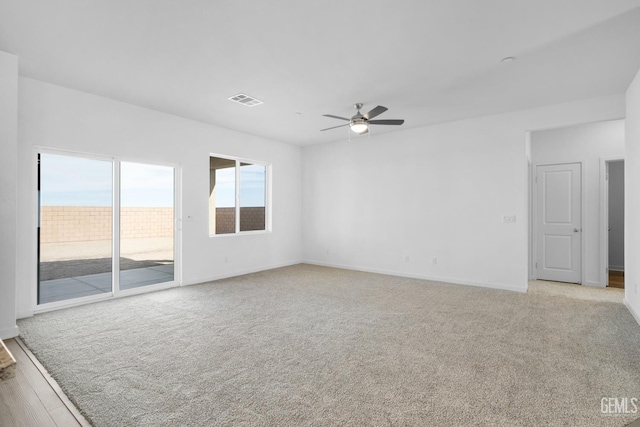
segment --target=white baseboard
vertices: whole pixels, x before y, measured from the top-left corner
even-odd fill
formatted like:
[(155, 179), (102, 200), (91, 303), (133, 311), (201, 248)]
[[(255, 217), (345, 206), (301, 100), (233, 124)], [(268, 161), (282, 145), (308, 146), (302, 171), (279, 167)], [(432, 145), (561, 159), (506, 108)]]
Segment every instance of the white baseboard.
[(616, 271), (620, 271), (624, 272), (624, 266), (609, 266), (609, 270), (612, 271), (610, 270)]
[(626, 296), (623, 301), (624, 304), (627, 308), (638, 324), (640, 325), (640, 312), (635, 311), (635, 310), (631, 305), (627, 299)]
[(480, 282), (470, 281), (463, 279), (423, 275), (405, 274), (400, 272), (375, 269), (365, 267), (351, 266), (312, 260), (304, 260), (303, 263), (315, 265), (351, 270), (387, 275), (425, 280), (450, 284), (455, 284), (503, 290), (523, 293), (527, 293), (527, 287), (520, 287), (500, 284)]
[(262, 267), (241, 270), (210, 276), (186, 280), (183, 280), (179, 286), (187, 286), (205, 283), (218, 280), (264, 271), (273, 269), (278, 268), (286, 267), (302, 263), (302, 261), (298, 260), (279, 264), (274, 264)]
[(0, 339), (3, 340), (15, 337), (19, 335), (19, 330), (17, 326), (18, 325), (8, 328), (0, 329)]
[(33, 317), (34, 313), (33, 310), (29, 310), (31, 311), (18, 311), (16, 315), (17, 319), (21, 319), (31, 317)]
[(606, 287), (606, 284), (603, 284), (599, 282), (593, 281), (584, 281), (581, 285), (593, 287), (604, 288)]

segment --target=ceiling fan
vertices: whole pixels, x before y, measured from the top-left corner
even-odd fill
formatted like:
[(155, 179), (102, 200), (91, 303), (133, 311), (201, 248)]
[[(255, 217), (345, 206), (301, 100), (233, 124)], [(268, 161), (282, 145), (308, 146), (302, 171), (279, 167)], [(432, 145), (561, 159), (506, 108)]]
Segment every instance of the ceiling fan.
[(360, 111), (363, 105), (362, 103), (357, 103), (353, 105), (357, 111), (355, 115), (349, 118), (326, 114), (322, 116), (348, 121), (349, 123), (337, 126), (321, 129), (321, 131), (324, 131), (346, 126), (349, 126), (352, 131), (360, 135), (368, 134), (368, 125), (402, 125), (405, 121), (401, 119), (370, 120), (388, 110), (385, 106), (378, 106), (363, 115)]

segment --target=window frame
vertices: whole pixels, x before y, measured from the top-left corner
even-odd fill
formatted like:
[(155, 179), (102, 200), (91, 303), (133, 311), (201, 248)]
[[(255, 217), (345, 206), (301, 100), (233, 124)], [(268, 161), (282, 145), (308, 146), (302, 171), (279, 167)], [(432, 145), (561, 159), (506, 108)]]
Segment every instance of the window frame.
[[(209, 237), (214, 238), (242, 235), (261, 234), (272, 233), (272, 227), (272, 165), (268, 162), (214, 153), (209, 153), (209, 179), (211, 179), (211, 172), (212, 170), (210, 166), (212, 157), (233, 161), (235, 162), (235, 196), (235, 230), (231, 233), (220, 233), (222, 234), (211, 233), (211, 204), (209, 201), (208, 208), (209, 214), (208, 218)], [(263, 230), (252, 230), (240, 231), (240, 194), (241, 190), (240, 181), (241, 164), (248, 164), (262, 166), (265, 168), (265, 182), (264, 205), (265, 211), (265, 226)], [(211, 187), (210, 189), (209, 198), (211, 197)]]

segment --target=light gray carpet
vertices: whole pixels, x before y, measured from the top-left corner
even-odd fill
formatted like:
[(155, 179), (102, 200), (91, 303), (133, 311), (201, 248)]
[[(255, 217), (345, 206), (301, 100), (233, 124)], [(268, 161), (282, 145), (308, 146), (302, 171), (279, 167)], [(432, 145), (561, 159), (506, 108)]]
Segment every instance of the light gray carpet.
[(264, 426), (385, 425), (622, 426), (640, 416), (601, 415), (602, 397), (640, 397), (640, 328), (621, 304), (498, 291), (305, 265), (298, 265), (200, 285), (163, 291), (38, 315), (19, 322), (22, 338), (94, 426), (165, 425), (205, 426), (222, 425), (255, 425)]

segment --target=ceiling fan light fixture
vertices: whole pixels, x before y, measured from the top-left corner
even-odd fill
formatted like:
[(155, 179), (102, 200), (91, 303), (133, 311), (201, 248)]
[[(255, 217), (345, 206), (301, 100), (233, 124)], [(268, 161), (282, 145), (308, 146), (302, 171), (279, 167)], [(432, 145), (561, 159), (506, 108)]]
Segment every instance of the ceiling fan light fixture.
[(354, 120), (350, 123), (350, 127), (352, 131), (358, 134), (362, 134), (366, 132), (368, 128), (368, 127), (367, 123), (363, 120), (361, 119), (357, 119), (359, 120)]
[(338, 128), (349, 126), (351, 131), (359, 135), (367, 134), (369, 125), (403, 125), (404, 119), (371, 120), (388, 110), (386, 107), (379, 105), (363, 115), (360, 111), (363, 105), (360, 102), (354, 105), (357, 111), (355, 115), (350, 118), (328, 114), (322, 116), (341, 120), (347, 123), (323, 129), (320, 131), (326, 131)]

